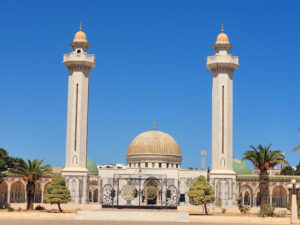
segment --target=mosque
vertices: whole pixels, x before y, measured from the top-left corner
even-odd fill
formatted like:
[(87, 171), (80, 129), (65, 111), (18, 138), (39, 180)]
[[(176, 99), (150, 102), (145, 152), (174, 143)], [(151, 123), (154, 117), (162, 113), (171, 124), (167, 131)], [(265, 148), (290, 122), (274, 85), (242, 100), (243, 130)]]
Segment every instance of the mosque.
[[(217, 198), (221, 198), (224, 206), (235, 206), (237, 197), (241, 197), (246, 205), (259, 206), (259, 190), (257, 169), (252, 171), (246, 163), (233, 158), (232, 142), (233, 104), (232, 98), (233, 88), (233, 73), (239, 67), (238, 57), (230, 54), (232, 47), (222, 26), (222, 32), (217, 36), (216, 43), (212, 46), (216, 55), (207, 57), (207, 67), (212, 73), (212, 169), (209, 173), (204, 169), (187, 169), (181, 168), (182, 157), (179, 145), (171, 135), (156, 129), (155, 122), (152, 130), (143, 132), (135, 137), (129, 145), (126, 158), (126, 165), (119, 164), (97, 166), (91, 159), (87, 158), (88, 97), (89, 93), (89, 75), (96, 63), (96, 56), (88, 53), (89, 44), (81, 25), (79, 30), (75, 35), (71, 44), (72, 52), (64, 55), (63, 62), (69, 72), (66, 153), (66, 159), (64, 168), (53, 168), (53, 172), (60, 172), (65, 178), (72, 197), (72, 203), (81, 204), (100, 204), (104, 207), (131, 208), (174, 208), (189, 205), (187, 192), (194, 179), (200, 175), (205, 176), (209, 181)], [(21, 203), (26, 201), (25, 189), (26, 185), (22, 177), (9, 174), (0, 185), (0, 205), (4, 203)], [(284, 207), (289, 198), (287, 186), (291, 179), (296, 179), (300, 183), (300, 177), (280, 176), (280, 169), (272, 169), (270, 171), (270, 195), (269, 202), (278, 207)], [(43, 196), (52, 177), (42, 177), (36, 186), (35, 203), (43, 203)]]

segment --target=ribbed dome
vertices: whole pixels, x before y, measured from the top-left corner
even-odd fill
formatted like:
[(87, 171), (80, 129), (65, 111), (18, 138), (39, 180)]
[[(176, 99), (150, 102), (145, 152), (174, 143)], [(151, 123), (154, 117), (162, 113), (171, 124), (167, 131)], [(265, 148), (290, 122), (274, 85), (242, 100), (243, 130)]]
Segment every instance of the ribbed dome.
[(216, 43), (229, 43), (229, 39), (228, 36), (224, 33), (220, 33), (217, 37)]
[(221, 32), (217, 37), (216, 44), (223, 43), (228, 43), (229, 45), (229, 40), (228, 36), (224, 33), (224, 27), (222, 24)]
[(85, 33), (80, 30), (80, 31), (77, 32), (74, 37), (74, 41), (87, 41), (87, 38)]
[(131, 155), (143, 154), (166, 155), (177, 156), (181, 157), (181, 153), (180, 148), (175, 139), (168, 134), (158, 131), (148, 131), (143, 133), (142, 133), (135, 138), (134, 139), (129, 146), (127, 154), (128, 156)]

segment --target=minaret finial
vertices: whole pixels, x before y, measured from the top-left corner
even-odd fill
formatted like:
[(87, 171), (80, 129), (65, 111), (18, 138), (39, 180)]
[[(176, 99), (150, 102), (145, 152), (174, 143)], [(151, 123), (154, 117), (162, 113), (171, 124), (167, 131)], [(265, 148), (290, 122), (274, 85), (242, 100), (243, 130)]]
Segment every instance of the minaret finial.
[(82, 22), (80, 20), (80, 31), (82, 31)]
[(222, 23), (222, 25), (221, 32), (224, 33), (224, 27)]
[(156, 131), (156, 124), (155, 119), (153, 125), (153, 130)]

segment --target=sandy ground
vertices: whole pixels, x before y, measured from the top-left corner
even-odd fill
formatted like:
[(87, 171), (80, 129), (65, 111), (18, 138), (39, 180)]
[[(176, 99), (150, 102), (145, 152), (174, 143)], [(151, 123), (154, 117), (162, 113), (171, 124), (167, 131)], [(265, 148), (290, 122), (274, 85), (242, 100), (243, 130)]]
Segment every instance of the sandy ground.
[[(215, 216), (209, 215), (208, 216), (202, 215), (189, 215), (190, 222), (194, 223), (205, 224), (290, 224), (290, 220), (288, 217), (282, 218), (263, 218), (257, 217), (254, 213), (253, 215), (249, 214), (250, 215), (213, 215)], [(14, 220), (18, 221), (22, 220), (23, 224), (45, 224), (43, 223), (25, 223), (25, 221), (40, 220), (52, 221), (74, 221), (74, 222), (74, 224), (81, 224), (76, 222), (74, 220), (75, 216), (75, 212), (64, 213), (44, 212), (37, 211), (19, 212), (9, 212), (2, 210), (0, 212), (0, 221), (1, 225), (5, 224), (4, 221), (10, 221)], [(114, 221), (111, 221), (111, 223), (103, 223), (99, 222), (94, 224), (114, 224)], [(128, 223), (123, 224), (132, 224), (136, 223), (132, 221), (128, 221)], [(55, 224), (64, 224), (59, 222), (57, 223), (55, 222)], [(168, 224), (168, 222), (165, 222), (161, 224)], [(50, 222), (46, 224), (54, 224)], [(159, 224), (161, 223), (155, 223), (149, 224)], [(89, 223), (81, 223), (84, 224), (91, 224)], [(8, 224), (14, 224), (14, 223), (7, 223)], [(144, 222), (148, 225), (149, 223)], [(67, 224), (72, 224), (68, 222)], [(19, 224), (20, 223), (15, 223), (15, 224)]]

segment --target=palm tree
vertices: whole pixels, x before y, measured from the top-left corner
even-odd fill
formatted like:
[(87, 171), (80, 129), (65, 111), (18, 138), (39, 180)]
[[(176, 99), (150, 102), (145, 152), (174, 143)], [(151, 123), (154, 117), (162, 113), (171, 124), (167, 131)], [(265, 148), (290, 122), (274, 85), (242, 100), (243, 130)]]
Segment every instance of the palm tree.
[(252, 162), (254, 166), (260, 170), (259, 180), (260, 196), (260, 209), (263, 210), (268, 206), (268, 202), (267, 202), (269, 194), (269, 179), (268, 172), (269, 168), (276, 166), (278, 164), (283, 164), (283, 165), (287, 164), (287, 162), (284, 155), (283, 155), (281, 151), (277, 150), (271, 151), (270, 148), (271, 144), (266, 147), (264, 147), (260, 145), (256, 148), (252, 146), (249, 147), (253, 150), (247, 150), (244, 154), (244, 158), (243, 156), (242, 161), (244, 160), (248, 160)]
[(27, 210), (33, 210), (33, 206), (35, 189), (36, 181), (38, 181), (40, 177), (50, 175), (51, 171), (51, 169), (50, 165), (46, 165), (42, 166), (43, 160), (34, 159), (33, 161), (29, 160), (28, 159), (28, 163), (26, 162), (22, 164), (20, 164), (15, 168), (10, 169), (10, 173), (11, 172), (17, 175), (23, 176), (24, 179), (27, 183), (26, 187), (27, 197)]
[[(293, 153), (295, 153), (295, 152), (300, 150), (300, 145), (296, 146), (293, 150)], [(300, 128), (298, 130), (300, 133)]]

